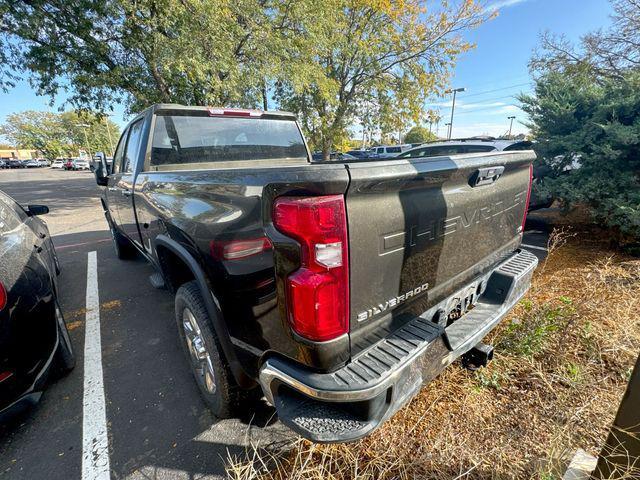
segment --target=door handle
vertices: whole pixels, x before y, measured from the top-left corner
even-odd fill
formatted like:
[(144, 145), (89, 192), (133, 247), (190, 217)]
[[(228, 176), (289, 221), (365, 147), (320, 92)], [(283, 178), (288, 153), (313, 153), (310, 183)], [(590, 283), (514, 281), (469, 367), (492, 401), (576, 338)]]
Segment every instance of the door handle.
[(495, 182), (500, 178), (504, 171), (504, 166), (497, 166), (495, 167), (489, 167), (478, 169), (474, 173), (471, 177), (469, 182), (472, 187), (480, 186), (490, 184)]
[(35, 249), (37, 253), (41, 253), (43, 249), (42, 247), (38, 245), (34, 245), (34, 249)]

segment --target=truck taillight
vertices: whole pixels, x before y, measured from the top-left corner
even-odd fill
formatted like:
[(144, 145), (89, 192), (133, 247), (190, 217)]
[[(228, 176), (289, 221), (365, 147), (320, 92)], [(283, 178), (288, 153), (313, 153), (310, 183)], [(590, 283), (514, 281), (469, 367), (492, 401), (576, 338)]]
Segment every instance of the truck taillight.
[(533, 174), (533, 166), (531, 163), (529, 166), (529, 182), (524, 211), (523, 216), (520, 232), (524, 232), (525, 225), (528, 211), (529, 207), (532, 188)]
[(7, 293), (5, 288), (2, 282), (0, 280), (0, 311), (2, 311), (6, 305), (7, 301)]
[(298, 241), (301, 247), (301, 267), (286, 278), (286, 286), (288, 319), (294, 331), (303, 337), (316, 341), (327, 341), (348, 332), (349, 318), (349, 294), (348, 241), (344, 197), (339, 195), (308, 197), (281, 197), (275, 201), (273, 216), (274, 224), (280, 232)]

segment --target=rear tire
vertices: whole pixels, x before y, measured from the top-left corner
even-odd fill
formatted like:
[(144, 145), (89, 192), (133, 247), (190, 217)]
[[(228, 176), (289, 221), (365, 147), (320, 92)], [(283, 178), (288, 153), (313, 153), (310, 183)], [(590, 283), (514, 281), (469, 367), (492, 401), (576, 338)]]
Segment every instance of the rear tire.
[(55, 304), (55, 312), (58, 331), (58, 347), (54, 355), (54, 367), (57, 374), (61, 376), (68, 373), (75, 368), (76, 360), (74, 351), (62, 312), (56, 299)]
[(176, 320), (183, 349), (190, 364), (191, 370), (203, 398), (205, 402), (215, 416), (219, 418), (229, 418), (240, 412), (240, 407), (248, 401), (257, 398), (260, 389), (244, 390), (236, 384), (214, 330), (198, 286), (195, 280), (182, 285), (177, 291), (175, 299), (175, 310)]

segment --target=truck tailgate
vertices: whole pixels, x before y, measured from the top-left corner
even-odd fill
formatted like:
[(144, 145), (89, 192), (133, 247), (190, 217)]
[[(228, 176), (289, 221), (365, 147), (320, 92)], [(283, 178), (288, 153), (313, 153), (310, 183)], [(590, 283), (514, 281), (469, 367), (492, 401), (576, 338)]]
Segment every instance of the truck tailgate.
[(490, 270), (517, 248), (521, 240), (521, 229), (530, 179), (530, 165), (536, 155), (531, 151), (518, 151), (378, 162), (349, 163), (350, 182), (346, 197), (350, 248), (350, 342), (353, 355), (467, 285), (475, 278)]

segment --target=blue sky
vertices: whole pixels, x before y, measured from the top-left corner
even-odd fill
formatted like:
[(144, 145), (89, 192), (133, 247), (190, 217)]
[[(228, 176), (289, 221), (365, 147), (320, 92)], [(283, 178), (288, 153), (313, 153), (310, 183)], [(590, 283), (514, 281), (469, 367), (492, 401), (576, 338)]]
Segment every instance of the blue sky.
[[(518, 109), (514, 95), (531, 90), (530, 78), (527, 65), (533, 51), (539, 43), (539, 33), (548, 30), (555, 33), (562, 33), (572, 40), (577, 40), (585, 33), (608, 25), (611, 6), (607, 0), (496, 0), (489, 2), (489, 8), (498, 8), (498, 17), (465, 36), (470, 41), (476, 43), (477, 47), (462, 56), (454, 70), (453, 87), (466, 87), (467, 91), (457, 95), (452, 137), (460, 137), (483, 134), (500, 135), (508, 130), (508, 116), (515, 115), (513, 133), (526, 132), (526, 128), (520, 122), (526, 121), (526, 115)], [(438, 133), (444, 137), (446, 130), (444, 123), (449, 121), (451, 102), (449, 98), (436, 103), (433, 107), (439, 108), (443, 116)]]
[[(531, 90), (527, 64), (532, 52), (538, 43), (538, 35), (545, 30), (565, 34), (569, 39), (576, 40), (582, 35), (592, 30), (608, 25), (611, 8), (608, 0), (490, 0), (488, 8), (499, 9), (498, 17), (466, 35), (468, 40), (477, 44), (476, 48), (464, 54), (455, 68), (451, 86), (466, 87), (467, 91), (457, 96), (453, 136), (458, 137), (483, 134), (500, 135), (508, 129), (508, 116), (515, 115), (514, 133), (526, 132), (526, 128), (521, 123), (527, 118), (517, 107), (513, 95)], [(26, 110), (57, 110), (61, 100), (50, 106), (50, 98), (38, 97), (25, 80), (7, 93), (0, 92), (0, 124), (9, 113)], [(451, 99), (443, 99), (429, 106), (440, 110), (443, 117), (439, 130), (440, 135), (445, 135), (445, 123), (449, 121)], [(126, 123), (123, 107), (117, 105), (112, 119), (123, 127)]]

